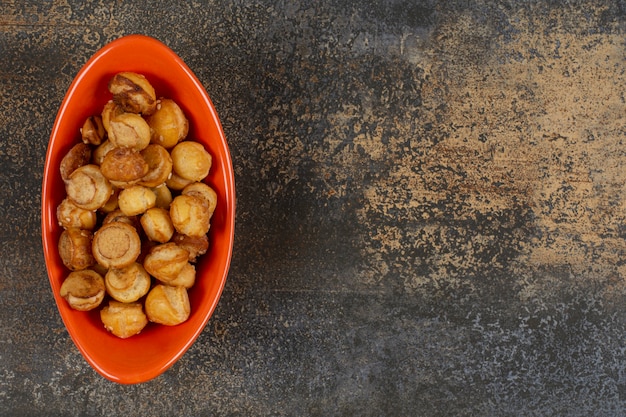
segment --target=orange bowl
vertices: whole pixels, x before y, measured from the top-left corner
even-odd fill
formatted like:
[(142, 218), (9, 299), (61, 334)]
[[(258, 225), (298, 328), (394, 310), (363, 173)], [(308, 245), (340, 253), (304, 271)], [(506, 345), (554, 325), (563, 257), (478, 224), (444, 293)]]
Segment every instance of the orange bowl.
[[(202, 84), (184, 62), (170, 49), (158, 40), (142, 35), (130, 35), (111, 42), (100, 50), (85, 64), (71, 84), (60, 107), (51, 133), (47, 151), (42, 184), (42, 237), (45, 260), (51, 287), (61, 317), (73, 341), (88, 363), (98, 372), (109, 380), (124, 384), (145, 382), (163, 373), (181, 357), (199, 336), (215, 309), (225, 284), (231, 260), (234, 236), (235, 204), (234, 172), (227, 142), (215, 109)], [(61, 159), (72, 146), (80, 141), (79, 129), (88, 116), (100, 113), (106, 102), (112, 98), (106, 87), (112, 76), (119, 71), (133, 71), (145, 75), (154, 87), (158, 96), (170, 98), (176, 101), (186, 114), (190, 124), (189, 137), (203, 144), (213, 157), (213, 164), (209, 176), (204, 180), (214, 188), (218, 196), (218, 204), (211, 221), (209, 249), (196, 266), (197, 276), (195, 285), (189, 292), (191, 315), (186, 322), (172, 327), (150, 324), (138, 335), (125, 339), (120, 339), (106, 331), (101, 322), (98, 309), (87, 312), (74, 311), (59, 294), (61, 285), (69, 272), (63, 264), (57, 250), (57, 243), (62, 230), (56, 219), (56, 208), (65, 196), (65, 187), (59, 172)]]

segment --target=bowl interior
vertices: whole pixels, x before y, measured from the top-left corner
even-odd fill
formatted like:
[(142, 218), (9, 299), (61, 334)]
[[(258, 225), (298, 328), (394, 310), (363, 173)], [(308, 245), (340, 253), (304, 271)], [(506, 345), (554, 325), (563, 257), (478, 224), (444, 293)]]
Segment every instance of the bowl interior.
[[(121, 383), (139, 383), (154, 378), (169, 368), (194, 342), (208, 321), (217, 304), (226, 280), (232, 254), (234, 231), (235, 197), (233, 168), (227, 142), (216, 112), (204, 88), (192, 72), (174, 52), (156, 39), (140, 35), (131, 35), (116, 40), (102, 48), (85, 64), (72, 83), (58, 112), (48, 146), (42, 186), (42, 240), (50, 284), (61, 316), (72, 339), (90, 365), (106, 378)], [(65, 187), (59, 173), (60, 162), (67, 151), (80, 140), (79, 129), (88, 116), (100, 113), (104, 105), (112, 97), (107, 89), (108, 82), (114, 74), (121, 71), (133, 71), (145, 75), (155, 88), (157, 95), (175, 100), (184, 111), (190, 123), (189, 137), (203, 144), (213, 157), (213, 164), (209, 175), (205, 181), (214, 188), (218, 196), (218, 204), (211, 221), (209, 250), (198, 264), (196, 284), (189, 292), (191, 307), (191, 317), (181, 325), (170, 327), (149, 324), (140, 334), (127, 339), (120, 339), (105, 330), (99, 318), (99, 309), (88, 312), (74, 311), (59, 294), (60, 286), (69, 272), (64, 266), (58, 254), (57, 243), (62, 230), (56, 219), (56, 208), (65, 196)]]

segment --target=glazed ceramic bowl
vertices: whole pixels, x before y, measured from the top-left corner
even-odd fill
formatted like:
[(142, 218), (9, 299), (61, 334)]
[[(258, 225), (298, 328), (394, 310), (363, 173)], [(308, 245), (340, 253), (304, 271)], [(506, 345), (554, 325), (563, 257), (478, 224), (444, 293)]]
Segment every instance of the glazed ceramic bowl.
[[(216, 111), (202, 84), (188, 67), (172, 50), (156, 39), (140, 35), (130, 35), (114, 41), (102, 48), (85, 64), (71, 84), (59, 110), (51, 133), (46, 156), (42, 188), (42, 240), (50, 285), (61, 317), (73, 341), (88, 363), (98, 372), (109, 380), (124, 384), (145, 382), (163, 373), (183, 355), (199, 336), (215, 309), (226, 281), (233, 249), (235, 210), (235, 190), (233, 168), (227, 142)], [(172, 327), (150, 324), (138, 335), (125, 339), (121, 339), (107, 332), (101, 323), (98, 309), (87, 312), (74, 311), (59, 294), (61, 284), (69, 272), (63, 265), (57, 250), (57, 243), (62, 230), (56, 220), (56, 208), (65, 196), (65, 187), (59, 173), (60, 160), (72, 146), (80, 141), (79, 129), (87, 117), (100, 113), (104, 105), (111, 97), (106, 85), (114, 74), (122, 71), (133, 71), (145, 75), (160, 96), (174, 99), (185, 112), (190, 124), (188, 137), (202, 143), (213, 156), (213, 165), (206, 180), (218, 193), (218, 205), (212, 218), (209, 234), (210, 248), (196, 266), (197, 276), (195, 286), (189, 290), (191, 314), (186, 322)]]

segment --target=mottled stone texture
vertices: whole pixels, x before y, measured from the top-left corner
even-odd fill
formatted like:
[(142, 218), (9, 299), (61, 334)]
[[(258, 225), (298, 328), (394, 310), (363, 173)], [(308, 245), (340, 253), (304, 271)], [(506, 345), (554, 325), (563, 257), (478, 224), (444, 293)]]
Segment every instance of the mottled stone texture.
[[(498, 2), (372, 1), (209, 1), (203, 2), (49, 1), (36, 3), (18, 0), (0, 3), (0, 415), (50, 415), (503, 416), (614, 416), (626, 414), (626, 217), (625, 36), (626, 4), (607, 1)], [(145, 33), (166, 42), (194, 70), (215, 102), (230, 144), (236, 172), (238, 206), (235, 251), (229, 280), (216, 312), (194, 346), (165, 374), (143, 385), (120, 386), (103, 379), (82, 359), (63, 327), (50, 292), (41, 250), (39, 196), (48, 135), (66, 89), (88, 57), (109, 41), (129, 33)]]

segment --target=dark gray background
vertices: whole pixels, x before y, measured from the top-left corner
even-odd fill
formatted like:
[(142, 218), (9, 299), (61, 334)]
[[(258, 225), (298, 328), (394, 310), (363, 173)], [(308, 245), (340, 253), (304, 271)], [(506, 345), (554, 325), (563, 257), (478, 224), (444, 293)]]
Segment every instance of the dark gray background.
[[(538, 415), (613, 416), (626, 414), (625, 310), (626, 162), (624, 116), (626, 6), (618, 1), (565, 2), (303, 1), (200, 1), (175, 4), (140, 1), (15, 1), (1, 1), (0, 6), (0, 415), (45, 415), (508, 416)], [(234, 255), (229, 278), (217, 310), (195, 344), (167, 373), (145, 384), (125, 387), (105, 380), (87, 365), (67, 335), (56, 309), (46, 275), (40, 236), (40, 191), (46, 147), (56, 112), (72, 79), (88, 58), (107, 42), (134, 32), (156, 37), (177, 52), (205, 85), (221, 118), (234, 160), (238, 204)]]

